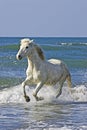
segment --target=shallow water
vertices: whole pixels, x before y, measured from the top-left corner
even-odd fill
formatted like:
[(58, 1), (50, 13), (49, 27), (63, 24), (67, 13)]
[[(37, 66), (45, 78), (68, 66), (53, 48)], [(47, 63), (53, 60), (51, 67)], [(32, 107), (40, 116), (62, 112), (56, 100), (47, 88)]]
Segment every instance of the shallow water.
[(0, 105), (0, 112), (1, 110), (0, 119), (0, 130), (19, 130), (55, 130), (72, 130), (70, 129), (75, 130), (86, 130), (87, 128), (87, 104), (77, 103), (79, 104), (71, 103), (59, 103), (52, 102), (48, 103), (36, 103), (31, 105), (27, 104), (4, 104)]
[(27, 85), (26, 90), (31, 99), (32, 100), (28, 103), (26, 103), (23, 97), (22, 89), (21, 85), (12, 87), (13, 88), (4, 89), (0, 94), (0, 118), (0, 130), (6, 129), (7, 130), (51, 130), (63, 130), (61, 129), (68, 130), (79, 130), (77, 129), (86, 130), (87, 128), (87, 88), (84, 86), (79, 86), (72, 88), (71, 92), (66, 85), (65, 83), (62, 94), (57, 100), (55, 97), (56, 93), (56, 89), (55, 85), (54, 88), (48, 86), (44, 86), (44, 88), (40, 91), (39, 95), (43, 96), (45, 100), (37, 102), (32, 95), (33, 91), (34, 88), (30, 87), (30, 90)]
[(27, 104), (23, 96), (23, 91), (21, 85), (22, 82), (25, 78), (25, 72), (27, 67), (27, 63), (26, 59), (19, 61), (16, 60), (15, 56), (17, 52), (19, 47), (18, 43), (21, 38), (0, 38), (0, 130), (87, 130), (87, 38), (33, 38), (35, 42), (39, 44), (43, 49), (47, 59), (51, 58), (55, 58), (62, 59), (67, 64), (71, 74), (72, 78), (73, 86), (70, 92), (67, 86), (67, 83), (65, 83), (63, 88), (62, 95), (57, 99), (55, 98), (56, 94), (56, 90), (57, 86), (50, 87), (48, 86), (44, 86), (40, 92), (39, 95), (44, 97), (43, 101), (36, 102), (36, 101), (32, 95), (34, 88), (34, 86), (26, 87), (27, 94), (30, 96), (31, 101)]

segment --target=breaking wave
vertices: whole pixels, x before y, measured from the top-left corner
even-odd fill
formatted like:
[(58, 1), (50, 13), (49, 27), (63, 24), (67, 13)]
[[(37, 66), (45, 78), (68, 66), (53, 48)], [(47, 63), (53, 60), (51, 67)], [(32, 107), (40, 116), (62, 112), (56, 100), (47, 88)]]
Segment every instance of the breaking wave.
[[(62, 94), (57, 99), (55, 98), (56, 94), (56, 89), (55, 85), (54, 87), (45, 86), (47, 87), (44, 86), (40, 91), (38, 94), (39, 95), (44, 97), (43, 103), (44, 101), (47, 102), (64, 102), (62, 103), (67, 102), (87, 102), (87, 87), (84, 85), (78, 85), (73, 88), (69, 89), (66, 85), (63, 87)], [(16, 86), (10, 88), (6, 88), (0, 91), (0, 103), (25, 103), (25, 98), (24, 100), (22, 86), (20, 85)], [(37, 102), (36, 101), (32, 95), (34, 89), (34, 85), (32, 88), (32, 86), (30, 87), (26, 86), (26, 91), (28, 95), (29, 95), (31, 99), (31, 103), (33, 102)]]
[(65, 46), (87, 46), (87, 43), (69, 43), (63, 42), (65, 43), (58, 43), (58, 45)]

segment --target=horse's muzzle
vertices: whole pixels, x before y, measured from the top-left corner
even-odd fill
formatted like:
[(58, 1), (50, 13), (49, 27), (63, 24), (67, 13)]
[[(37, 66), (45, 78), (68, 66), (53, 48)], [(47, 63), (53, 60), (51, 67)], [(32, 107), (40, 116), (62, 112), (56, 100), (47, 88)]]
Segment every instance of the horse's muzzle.
[(19, 60), (23, 59), (22, 58), (22, 56), (20, 55), (16, 55), (16, 58)]

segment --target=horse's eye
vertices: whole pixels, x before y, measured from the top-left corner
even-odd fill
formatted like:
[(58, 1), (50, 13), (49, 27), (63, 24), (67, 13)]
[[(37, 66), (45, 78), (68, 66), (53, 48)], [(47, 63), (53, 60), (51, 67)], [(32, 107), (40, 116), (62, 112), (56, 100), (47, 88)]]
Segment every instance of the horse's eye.
[(26, 46), (26, 49), (28, 49), (28, 46)]

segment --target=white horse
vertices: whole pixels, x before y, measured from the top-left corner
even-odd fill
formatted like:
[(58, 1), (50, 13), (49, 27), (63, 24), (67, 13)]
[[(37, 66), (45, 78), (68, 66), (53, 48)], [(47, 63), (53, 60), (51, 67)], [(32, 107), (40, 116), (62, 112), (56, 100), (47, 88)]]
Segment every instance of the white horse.
[(56, 97), (60, 96), (62, 91), (63, 84), (65, 81), (67, 79), (69, 87), (71, 87), (71, 78), (68, 68), (67, 70), (67, 66), (60, 60), (54, 59), (47, 60), (49, 61), (45, 60), (45, 59), (42, 49), (37, 45), (32, 41), (34, 40), (26, 39), (22, 39), (20, 43), (20, 49), (17, 54), (16, 56), (18, 60), (21, 60), (23, 57), (27, 57), (28, 61), (28, 67), (26, 71), (26, 74), (27, 76), (25, 80), (22, 84), (24, 93), (24, 96), (27, 102), (31, 101), (30, 100), (29, 96), (26, 95), (25, 86), (31, 84), (36, 84), (36, 87), (34, 91), (33, 95), (37, 101), (45, 99), (42, 97), (38, 97), (37, 94), (44, 84), (45, 85), (54, 85), (59, 82), (60, 85), (58, 90), (57, 93)]

